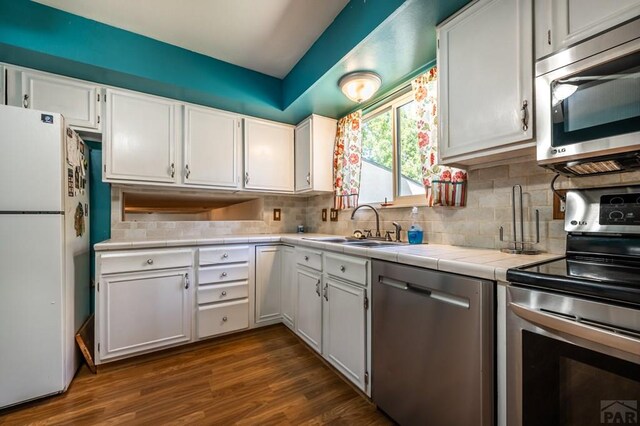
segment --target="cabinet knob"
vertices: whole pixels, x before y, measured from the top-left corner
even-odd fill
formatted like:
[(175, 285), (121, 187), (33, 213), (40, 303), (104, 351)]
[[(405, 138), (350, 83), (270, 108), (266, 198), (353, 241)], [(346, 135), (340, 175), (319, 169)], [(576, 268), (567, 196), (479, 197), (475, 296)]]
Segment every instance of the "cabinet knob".
[(153, 265), (154, 262), (153, 259), (148, 259), (147, 262), (148, 265)]
[(341, 265), (339, 269), (340, 269), (341, 272), (345, 272), (346, 268), (344, 265)]
[(307, 261), (309, 260), (309, 257), (308, 256), (304, 256), (304, 260)]
[(223, 260), (224, 259), (228, 258), (228, 254), (226, 253), (225, 252), (222, 256)]
[(227, 292), (226, 291), (222, 291), (221, 296), (225, 297), (227, 294)]
[(228, 319), (225, 315), (222, 319), (223, 322), (227, 322)]
[(221, 277), (226, 277), (227, 276), (227, 272), (222, 272), (221, 275)]

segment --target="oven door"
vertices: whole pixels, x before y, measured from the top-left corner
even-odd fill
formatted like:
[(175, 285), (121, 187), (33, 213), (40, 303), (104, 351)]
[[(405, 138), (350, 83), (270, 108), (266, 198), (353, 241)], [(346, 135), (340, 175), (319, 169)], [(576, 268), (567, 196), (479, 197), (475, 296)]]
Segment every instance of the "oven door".
[[(536, 105), (537, 159), (543, 165), (604, 157), (637, 150), (640, 146), (640, 37), (640, 19), (626, 26), (625, 37), (634, 39), (602, 51), (594, 52), (600, 40), (596, 38), (536, 63)], [(579, 169), (571, 174), (580, 174), (584, 172)], [(560, 58), (566, 65), (550, 69), (561, 64)]]
[(508, 289), (507, 332), (507, 425), (537, 426), (542, 425), (571, 425), (582, 426), (608, 424), (639, 424), (638, 410), (640, 403), (640, 310), (616, 306), (511, 285)]

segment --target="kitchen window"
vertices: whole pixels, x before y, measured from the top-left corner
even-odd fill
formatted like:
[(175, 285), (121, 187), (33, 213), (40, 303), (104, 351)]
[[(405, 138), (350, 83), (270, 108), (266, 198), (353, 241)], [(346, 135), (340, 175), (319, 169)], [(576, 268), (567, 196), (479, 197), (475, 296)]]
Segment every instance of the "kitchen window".
[(416, 104), (411, 91), (365, 113), (362, 122), (362, 167), (359, 204), (392, 202), (397, 205), (413, 205), (426, 203), (424, 186), (422, 182), (422, 167), (417, 137)]

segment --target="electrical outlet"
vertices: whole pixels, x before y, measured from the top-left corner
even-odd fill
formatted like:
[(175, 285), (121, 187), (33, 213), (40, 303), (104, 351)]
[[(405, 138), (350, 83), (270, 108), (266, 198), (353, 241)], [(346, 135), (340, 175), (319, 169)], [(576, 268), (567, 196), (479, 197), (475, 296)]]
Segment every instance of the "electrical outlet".
[(330, 220), (333, 222), (337, 222), (338, 220), (338, 210), (332, 208), (330, 212)]
[(325, 222), (327, 221), (327, 210), (325, 207), (323, 210), (322, 208), (321, 218), (322, 216), (322, 221)]
[[(562, 200), (555, 194), (553, 194), (553, 220), (564, 220), (565, 217), (566, 203)], [(562, 196), (566, 196), (566, 190), (557, 190)]]
[(273, 209), (273, 220), (276, 221), (281, 221), (281, 209)]

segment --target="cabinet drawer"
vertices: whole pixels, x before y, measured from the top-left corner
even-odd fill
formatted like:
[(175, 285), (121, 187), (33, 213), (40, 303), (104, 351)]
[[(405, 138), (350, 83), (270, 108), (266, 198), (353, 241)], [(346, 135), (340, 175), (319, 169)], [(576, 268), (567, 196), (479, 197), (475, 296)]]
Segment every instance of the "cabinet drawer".
[(344, 256), (329, 254), (325, 254), (325, 261), (326, 271), (329, 275), (360, 284), (367, 285), (367, 280), (368, 260)]
[(210, 267), (204, 267), (199, 269), (199, 285), (205, 284), (218, 283), (242, 280), (247, 280), (249, 272), (248, 264), (236, 264), (234, 265), (225, 265)]
[(296, 260), (297, 264), (306, 266), (313, 269), (320, 271), (322, 270), (322, 253), (303, 249), (296, 249)]
[(165, 269), (171, 268), (188, 267), (192, 266), (193, 262), (193, 254), (191, 250), (182, 250), (140, 251), (130, 252), (108, 253), (101, 255), (101, 273), (106, 274), (137, 271)]
[(249, 251), (248, 246), (222, 246), (218, 247), (199, 249), (199, 265), (221, 264), (228, 263), (247, 262), (249, 258)]
[(248, 300), (244, 300), (198, 307), (198, 337), (201, 338), (247, 328), (249, 321)]
[(198, 304), (204, 304), (217, 302), (221, 302), (248, 297), (248, 284), (245, 280), (244, 282), (225, 284), (219, 284), (199, 285), (197, 292), (197, 298)]

